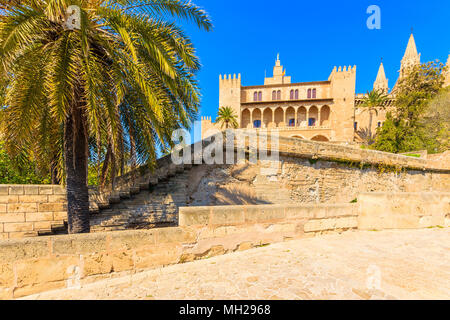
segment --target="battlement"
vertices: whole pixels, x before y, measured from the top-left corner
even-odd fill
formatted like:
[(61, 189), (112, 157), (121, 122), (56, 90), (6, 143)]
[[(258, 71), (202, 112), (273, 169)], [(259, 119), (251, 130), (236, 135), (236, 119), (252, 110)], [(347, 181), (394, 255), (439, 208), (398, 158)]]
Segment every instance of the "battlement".
[(201, 119), (201, 121), (207, 121), (212, 122), (211, 116), (202, 116)]
[(241, 84), (241, 74), (239, 73), (236, 77), (236, 74), (223, 75), (219, 75), (219, 81), (220, 87), (239, 88), (240, 88)]

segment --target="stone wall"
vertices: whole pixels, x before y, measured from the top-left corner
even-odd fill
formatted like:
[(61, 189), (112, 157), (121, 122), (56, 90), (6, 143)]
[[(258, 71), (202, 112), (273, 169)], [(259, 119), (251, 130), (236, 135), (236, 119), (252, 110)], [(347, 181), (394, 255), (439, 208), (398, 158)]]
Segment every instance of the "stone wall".
[[(7, 299), (19, 297), (54, 289), (79, 286), (104, 278), (127, 275), (142, 270), (201, 259), (238, 250), (244, 250), (273, 243), (331, 232), (340, 232), (360, 227), (364, 229), (428, 227), (447, 219), (448, 226), (450, 194), (379, 194), (364, 194), (358, 197), (358, 203), (347, 204), (289, 205), (230, 206), (214, 207), (180, 208), (180, 227), (127, 231), (55, 236), (25, 239), (0, 240), (0, 298)], [(380, 212), (384, 223), (379, 223)], [(375, 203), (377, 210), (370, 209)], [(403, 215), (403, 219), (398, 219), (399, 214)], [(399, 207), (407, 205), (405, 210)], [(423, 216), (428, 223), (423, 223)], [(419, 222), (411, 225), (410, 221)]]
[(6, 299), (19, 297), (48, 290), (82, 285), (102, 278), (123, 275), (146, 269), (153, 268), (205, 258), (238, 250), (243, 250), (276, 242), (303, 237), (308, 234), (325, 231), (353, 229), (357, 227), (357, 205), (344, 204), (342, 205), (296, 206), (269, 206), (206, 208), (184, 208), (180, 210), (180, 227), (136, 231), (111, 232), (6, 240), (0, 241), (0, 298)]
[(66, 202), (65, 189), (57, 185), (0, 185), (0, 239), (15, 238), (20, 238), (30, 236), (36, 236), (39, 230), (47, 230), (51, 229), (52, 225), (63, 225), (63, 221), (67, 219)]
[(421, 228), (434, 227), (450, 227), (450, 193), (435, 193), (423, 192), (421, 193), (366, 193), (359, 195), (358, 200), (359, 207), (358, 226), (359, 229), (377, 229), (375, 230), (390, 229)]

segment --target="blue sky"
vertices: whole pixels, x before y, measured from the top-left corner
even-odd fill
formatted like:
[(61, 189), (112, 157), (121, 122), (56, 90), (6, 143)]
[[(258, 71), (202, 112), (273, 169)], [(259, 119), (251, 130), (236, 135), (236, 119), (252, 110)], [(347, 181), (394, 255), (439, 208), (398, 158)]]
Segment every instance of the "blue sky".
[[(281, 61), (294, 82), (327, 80), (333, 66), (357, 65), (357, 92), (362, 93), (372, 88), (382, 56), (391, 89), (397, 79), (400, 64), (412, 27), (422, 62), (437, 59), (445, 62), (450, 52), (450, 1), (446, 0), (374, 0), (306, 1), (280, 0), (276, 1), (258, 0), (192, 0), (210, 14), (215, 28), (212, 32), (199, 31), (192, 25), (182, 23), (184, 28), (194, 43), (203, 66), (198, 76), (203, 97), (200, 115), (216, 117), (218, 108), (218, 82), (219, 74), (241, 73), (243, 85), (256, 85), (263, 84), (265, 69), (271, 77), (276, 54), (280, 53)], [(365, 24), (369, 16), (366, 12), (367, 8), (374, 4), (381, 8), (381, 30), (369, 30)]]

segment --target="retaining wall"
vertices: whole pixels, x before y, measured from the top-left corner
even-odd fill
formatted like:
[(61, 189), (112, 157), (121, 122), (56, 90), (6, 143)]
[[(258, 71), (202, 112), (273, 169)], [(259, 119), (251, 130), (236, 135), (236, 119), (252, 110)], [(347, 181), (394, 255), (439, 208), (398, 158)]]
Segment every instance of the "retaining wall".
[(331, 232), (339, 232), (352, 229), (415, 228), (435, 226), (449, 227), (450, 214), (449, 207), (450, 193), (376, 193), (374, 194), (362, 194), (358, 199), (358, 203), (346, 204), (229, 206), (215, 207), (196, 207), (180, 208), (179, 227), (158, 229), (57, 236), (25, 239), (12, 239), (0, 241), (0, 298), (9, 299), (60, 288), (78, 286), (104, 278), (120, 276), (151, 268), (159, 268), (167, 265), (181, 263), (273, 243)]

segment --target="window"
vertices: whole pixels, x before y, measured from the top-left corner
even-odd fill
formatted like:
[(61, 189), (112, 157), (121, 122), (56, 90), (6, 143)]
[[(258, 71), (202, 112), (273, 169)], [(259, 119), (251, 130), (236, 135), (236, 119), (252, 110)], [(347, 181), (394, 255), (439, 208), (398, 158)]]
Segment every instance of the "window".
[(277, 100), (281, 100), (281, 92), (279, 89), (277, 92)]
[(316, 97), (316, 89), (313, 89), (312, 92), (312, 98), (315, 99)]
[(299, 89), (295, 90), (295, 99), (298, 100), (299, 98), (299, 90), (297, 90)]
[(274, 91), (272, 93), (272, 100), (276, 100), (277, 98), (277, 93), (278, 92)]
[(354, 129), (355, 131), (358, 130), (358, 122), (354, 122)]
[(293, 100), (294, 98), (294, 90), (291, 90), (290, 93), (290, 99)]
[(382, 122), (379, 121), (377, 124), (378, 127), (381, 127), (382, 126)]
[(316, 120), (315, 118), (309, 118), (308, 125), (309, 126), (315, 126)]
[(261, 126), (261, 120), (255, 120), (253, 121), (254, 127), (255, 128), (260, 128)]
[(307, 94), (307, 98), (310, 99), (311, 99), (311, 89), (308, 89)]
[(294, 127), (295, 125), (295, 119), (289, 119), (289, 125), (290, 127)]
[(258, 101), (258, 91), (257, 93), (255, 90), (254, 95), (253, 101)]
[(262, 101), (262, 93), (261, 90), (258, 94), (258, 101)]

